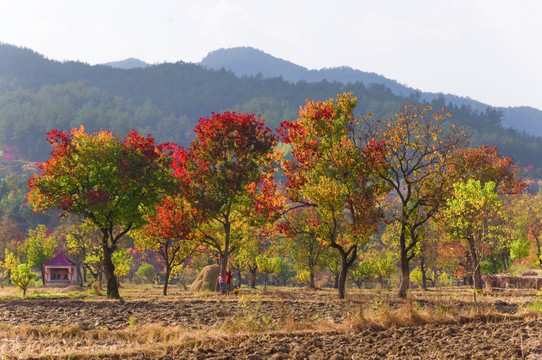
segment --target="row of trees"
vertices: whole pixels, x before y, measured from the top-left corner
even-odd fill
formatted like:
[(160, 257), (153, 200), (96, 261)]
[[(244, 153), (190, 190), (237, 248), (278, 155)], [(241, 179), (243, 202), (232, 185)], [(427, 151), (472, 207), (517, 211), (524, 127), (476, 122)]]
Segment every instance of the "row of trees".
[(501, 196), (522, 193), (525, 184), (517, 178), (519, 170), (508, 158), (501, 157), (495, 148), (465, 149), (466, 136), (445, 118), (451, 115), (428, 107), (406, 106), (391, 119), (358, 118), (353, 115), (357, 100), (350, 92), (326, 101), (307, 101), (296, 121), (283, 121), (276, 136), (256, 115), (225, 112), (201, 119), (195, 129), (195, 138), (187, 150), (175, 144), (156, 144), (153, 138), (132, 131), (123, 139), (106, 130), (87, 135), (82, 127), (69, 133), (55, 130), (47, 134), (52, 147), (51, 158), (40, 165), (41, 172), (29, 180), (29, 201), (37, 212), (55, 208), (88, 220), (102, 235), (100, 254), (107, 283), (107, 297), (119, 298), (118, 285), (113, 258), (126, 234), (132, 236), (140, 246), (156, 250), (163, 259), (167, 283), (172, 270), (195, 252), (206, 252), (216, 258), (224, 275), (228, 267), (260, 269), (263, 273), (276, 271), (279, 242), (293, 254), (297, 252), (314, 286), (314, 271), (320, 259), (331, 250), (338, 256), (338, 297), (344, 298), (347, 272), (374, 243), (374, 233), (388, 233), (402, 271), (398, 296), (405, 297), (409, 286), (412, 261), (432, 252), (430, 234), (433, 224), (440, 224), (457, 244), (468, 239), (468, 270), (473, 272), (477, 288), (481, 257), (487, 253), (488, 244), (499, 237), (498, 225), (488, 225), (489, 220), (499, 219)]

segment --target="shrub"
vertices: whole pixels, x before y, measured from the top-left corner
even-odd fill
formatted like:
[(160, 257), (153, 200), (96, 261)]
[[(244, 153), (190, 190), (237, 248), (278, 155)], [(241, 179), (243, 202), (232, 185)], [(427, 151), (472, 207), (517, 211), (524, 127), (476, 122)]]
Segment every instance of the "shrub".
[(418, 268), (416, 268), (412, 270), (410, 274), (410, 278), (411, 282), (420, 287), (421, 287), (423, 282), (422, 277), (422, 271)]
[(529, 308), (537, 312), (542, 313), (542, 302), (541, 300), (537, 300), (533, 302), (529, 305)]
[(156, 274), (152, 265), (147, 263), (142, 263), (141, 265), (136, 272), (133, 278), (133, 282), (137, 284), (150, 284), (154, 283), (156, 278)]
[(100, 286), (99, 282), (95, 281), (96, 282), (92, 282), (91, 286), (91, 290), (92, 294), (99, 296), (101, 296), (102, 295)]
[(30, 270), (29, 264), (21, 264), (13, 268), (11, 275), (11, 281), (18, 287), (23, 291), (23, 296), (25, 296), (29, 285), (33, 282), (37, 275)]

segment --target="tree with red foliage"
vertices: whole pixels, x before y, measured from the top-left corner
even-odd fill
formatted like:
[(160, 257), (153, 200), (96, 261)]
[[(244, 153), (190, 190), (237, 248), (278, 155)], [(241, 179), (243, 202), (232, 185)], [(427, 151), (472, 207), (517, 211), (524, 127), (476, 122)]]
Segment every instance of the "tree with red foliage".
[(135, 240), (136, 247), (143, 249), (149, 249), (157, 252), (162, 259), (165, 273), (165, 277), (163, 291), (163, 295), (166, 296), (169, 282), (172, 271), (182, 266), (185, 260), (196, 250), (197, 246), (193, 238), (197, 222), (195, 211), (184, 198), (177, 196), (164, 198), (162, 204), (157, 207), (156, 212), (140, 230), (133, 233)]
[(288, 180), (285, 186), (286, 195), (293, 203), (292, 207), (307, 206), (316, 208), (317, 214), (309, 224), (322, 243), (337, 250), (341, 258), (341, 266), (338, 288), (340, 300), (344, 298), (347, 270), (356, 260), (359, 247), (374, 233), (385, 216), (378, 202), (388, 191), (385, 182), (381, 180), (380, 175), (386, 172), (387, 165), (384, 161), (386, 147), (384, 143), (373, 139), (363, 140), (359, 132), (364, 120), (354, 118), (353, 112), (357, 99), (350, 94), (342, 94), (335, 99), (314, 102), (307, 100), (306, 106), (300, 110), (299, 117), (296, 121), (286, 121), (281, 124), (280, 132), (285, 143), (291, 145), (291, 153), (295, 159), (283, 161), (283, 169)]
[(190, 146), (185, 158), (178, 160), (174, 166), (178, 177), (183, 183), (184, 195), (201, 219), (205, 219), (206, 224), (199, 227), (200, 237), (205, 245), (218, 253), (223, 278), (226, 274), (228, 260), (239, 239), (232, 235), (232, 226), (235, 222), (252, 221), (258, 216), (272, 218), (277, 215), (280, 205), (277, 201), (274, 177), (274, 169), (276, 137), (260, 117), (243, 113), (226, 112), (201, 119), (195, 129), (196, 137)]
[(53, 130), (47, 134), (48, 140), (52, 147), (51, 158), (44, 163), (39, 164), (40, 172), (28, 180), (30, 191), (27, 198), (37, 212), (55, 208), (62, 210), (64, 214), (73, 214), (90, 220), (102, 234), (103, 266), (107, 281), (107, 297), (119, 299), (118, 282), (114, 272), (115, 268), (112, 259), (122, 237), (131, 230), (142, 226), (145, 222), (145, 214), (152, 212), (158, 203), (162, 200), (164, 191), (172, 185), (171, 166), (172, 158), (166, 145), (156, 145), (153, 138), (149, 135), (145, 137), (133, 130), (123, 139), (108, 131), (103, 130), (92, 134), (87, 134), (82, 127), (68, 132)]

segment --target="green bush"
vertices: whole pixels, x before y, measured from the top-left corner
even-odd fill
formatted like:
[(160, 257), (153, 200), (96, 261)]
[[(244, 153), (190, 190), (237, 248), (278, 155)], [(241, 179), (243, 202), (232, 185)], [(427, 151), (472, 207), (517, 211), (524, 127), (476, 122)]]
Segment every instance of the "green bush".
[(542, 302), (541, 300), (537, 300), (533, 302), (529, 305), (529, 308), (535, 311), (542, 313)]
[(93, 281), (91, 285), (91, 290), (92, 294), (99, 296), (101, 296), (102, 295), (100, 285), (100, 283), (96, 281)]
[(154, 283), (156, 278), (156, 274), (152, 265), (147, 263), (142, 263), (142, 264), (138, 269), (135, 274), (133, 278), (133, 282), (137, 284), (150, 284)]
[(33, 273), (30, 269), (29, 264), (20, 264), (12, 270), (11, 277), (11, 281), (18, 287), (23, 291), (23, 296), (26, 296), (26, 291), (31, 283), (32, 283), (37, 276), (37, 274)]

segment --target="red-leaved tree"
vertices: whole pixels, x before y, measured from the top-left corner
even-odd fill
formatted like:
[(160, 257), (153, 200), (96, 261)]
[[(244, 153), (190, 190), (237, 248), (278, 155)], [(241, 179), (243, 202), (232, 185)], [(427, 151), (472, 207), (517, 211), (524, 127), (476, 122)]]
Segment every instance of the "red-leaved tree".
[(200, 240), (218, 255), (223, 276), (226, 275), (228, 259), (240, 240), (232, 231), (232, 225), (237, 222), (247, 222), (264, 214), (273, 218), (277, 213), (278, 204), (275, 196), (276, 192), (273, 174), (274, 169), (276, 137), (260, 117), (243, 113), (226, 112), (201, 119), (195, 129), (196, 137), (190, 146), (186, 158), (175, 165), (177, 177), (183, 181), (184, 194), (200, 218), (206, 220), (198, 228)]
[(163, 291), (163, 295), (166, 296), (170, 277), (173, 271), (183, 266), (184, 262), (197, 249), (197, 244), (194, 240), (194, 234), (197, 223), (197, 217), (195, 211), (183, 197), (177, 196), (164, 198), (162, 204), (157, 207), (156, 212), (141, 229), (133, 234), (137, 248), (153, 250), (159, 254), (164, 265), (165, 277)]

